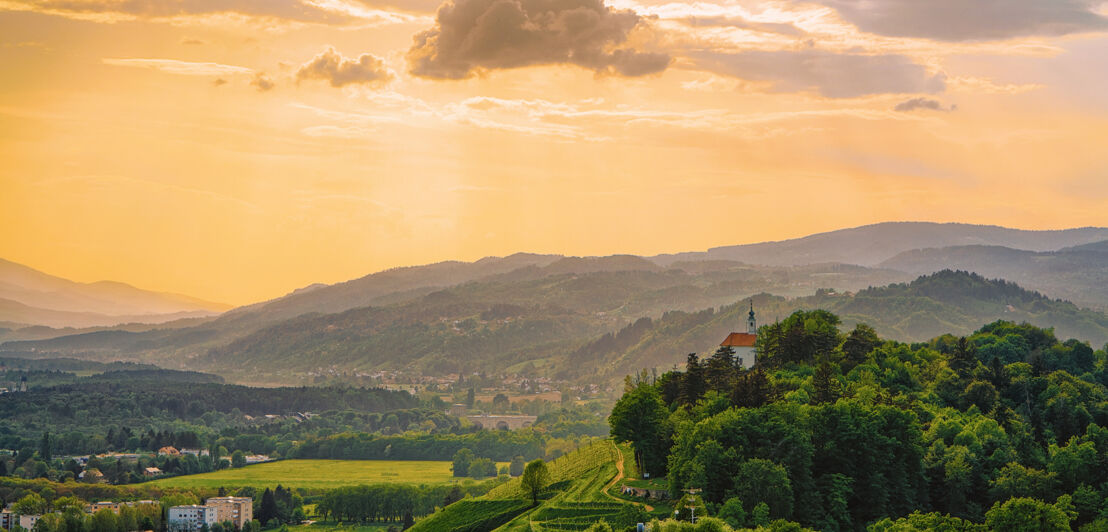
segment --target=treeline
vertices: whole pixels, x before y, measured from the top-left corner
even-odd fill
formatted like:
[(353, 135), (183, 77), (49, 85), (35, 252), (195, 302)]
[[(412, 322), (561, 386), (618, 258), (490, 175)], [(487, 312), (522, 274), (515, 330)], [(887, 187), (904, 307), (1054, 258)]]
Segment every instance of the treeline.
[[(404, 392), (375, 389), (331, 387), (259, 388), (175, 379), (161, 381), (162, 372), (108, 372), (67, 384), (63, 384), (7, 395), (0, 405), (0, 448), (17, 449), (35, 445), (45, 429), (56, 434), (53, 451), (57, 454), (82, 454), (141, 449), (154, 450), (163, 445), (193, 447), (217, 438), (238, 438), (244, 431), (258, 435), (250, 448), (233, 443), (227, 447), (266, 453), (275, 450), (283, 435), (292, 434), (289, 440), (304, 437), (306, 432), (348, 430), (401, 432), (409, 429), (432, 430), (456, 430), (460, 422), (441, 413), (443, 405), (437, 401), (425, 402)], [(146, 433), (152, 426), (172, 434), (170, 438), (146, 438)], [(287, 417), (306, 412), (331, 415)], [(273, 413), (277, 418), (262, 417)]]
[(409, 527), (413, 518), (420, 518), (431, 514), (438, 508), (459, 500), (466, 495), (466, 491), (457, 486), (416, 486), (400, 484), (375, 484), (331, 489), (316, 504), (316, 513), (324, 519), (350, 523), (387, 522), (405, 522)]
[(292, 451), (292, 456), (296, 458), (335, 459), (359, 459), (363, 460), (380, 459), (407, 460), (451, 460), (456, 453), (466, 447), (478, 456), (496, 461), (509, 461), (516, 456), (522, 456), (528, 460), (545, 456), (546, 436), (529, 428), (513, 431), (481, 431), (465, 434), (426, 434), (395, 436), (385, 436), (363, 433), (345, 433), (310, 439), (303, 442)]
[(999, 520), (1010, 510), (1064, 515), (1066, 527), (1108, 527), (1108, 428), (1108, 373), (1105, 353), (1076, 340), (1058, 341), (1050, 329), (1000, 321), (988, 325), (966, 338), (943, 336), (926, 343), (906, 344), (881, 340), (864, 324), (842, 335), (836, 315), (820, 310), (798, 312), (758, 331), (758, 367), (747, 371), (736, 364), (732, 352), (723, 348), (704, 360), (690, 354), (684, 371), (631, 380), (609, 419), (614, 437), (631, 442), (641, 466), (653, 476), (666, 475), (671, 494), (692, 488), (701, 489), (708, 513), (718, 514), (726, 506), (747, 516), (765, 504), (768, 518), (792, 520), (819, 530), (856, 530), (888, 518), (892, 521), (921, 511), (913, 520), (921, 523), (945, 514), (972, 524)]

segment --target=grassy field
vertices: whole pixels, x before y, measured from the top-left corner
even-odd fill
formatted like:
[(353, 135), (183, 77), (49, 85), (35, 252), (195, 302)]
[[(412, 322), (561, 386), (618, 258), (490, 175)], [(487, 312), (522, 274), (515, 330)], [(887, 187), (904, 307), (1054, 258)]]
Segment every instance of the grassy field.
[(154, 480), (151, 484), (167, 487), (208, 488), (253, 486), (258, 487), (273, 487), (279, 483), (287, 487), (302, 488), (330, 488), (373, 483), (446, 484), (466, 480), (452, 477), (450, 461), (330, 460), (283, 460), (195, 475), (190, 475)]
[(515, 479), (497, 487), (484, 496), (460, 501), (416, 523), (411, 532), (482, 532), (493, 530), (500, 532), (533, 532), (580, 531), (601, 520), (614, 521), (625, 506), (633, 503), (614, 498), (603, 490), (617, 475), (617, 461), (619, 452), (614, 444), (607, 440), (596, 442), (547, 464), (551, 474), (551, 483), (536, 507), (532, 507), (525, 494), (521, 493), (519, 480)]

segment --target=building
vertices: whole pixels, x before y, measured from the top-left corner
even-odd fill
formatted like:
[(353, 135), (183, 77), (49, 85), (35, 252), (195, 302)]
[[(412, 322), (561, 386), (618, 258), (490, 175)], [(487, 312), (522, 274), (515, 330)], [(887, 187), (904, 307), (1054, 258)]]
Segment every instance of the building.
[(245, 524), (250, 522), (253, 518), (252, 509), (252, 498), (248, 497), (238, 497), (227, 496), (223, 497), (216, 497), (210, 498), (205, 501), (205, 505), (216, 510), (216, 518), (218, 522), (230, 521), (234, 524), (235, 528), (241, 530)]
[(35, 525), (41, 517), (41, 515), (19, 515), (19, 526), (28, 531), (33, 529)]
[(0, 530), (12, 530), (18, 521), (17, 515), (7, 510), (2, 510), (0, 513)]
[(209, 528), (217, 522), (217, 514), (216, 509), (208, 506), (192, 505), (170, 507), (168, 513), (168, 528), (169, 532), (199, 532), (205, 525)]
[(120, 503), (116, 502), (104, 501), (91, 504), (87, 509), (88, 513), (93, 514), (102, 509), (107, 509), (111, 510), (114, 514), (119, 514), (120, 510)]
[(146, 467), (143, 472), (145, 477), (154, 477), (163, 474), (163, 471), (156, 467)]
[(730, 347), (735, 353), (736, 362), (745, 368), (749, 369), (753, 367), (756, 361), (754, 348), (757, 336), (757, 325), (754, 310), (751, 302), (747, 323), (747, 332), (743, 333), (737, 332), (733, 332), (728, 335), (720, 345), (722, 347)]

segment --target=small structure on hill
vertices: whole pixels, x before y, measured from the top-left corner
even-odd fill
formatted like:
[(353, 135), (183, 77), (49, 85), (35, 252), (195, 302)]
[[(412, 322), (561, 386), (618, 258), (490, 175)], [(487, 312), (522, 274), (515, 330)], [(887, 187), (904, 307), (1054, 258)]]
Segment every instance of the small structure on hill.
[(757, 337), (757, 324), (754, 309), (751, 301), (747, 322), (747, 332), (743, 333), (739, 332), (733, 332), (728, 335), (720, 345), (722, 347), (730, 347), (735, 353), (736, 362), (745, 368), (749, 369), (753, 367), (756, 361), (754, 348)]

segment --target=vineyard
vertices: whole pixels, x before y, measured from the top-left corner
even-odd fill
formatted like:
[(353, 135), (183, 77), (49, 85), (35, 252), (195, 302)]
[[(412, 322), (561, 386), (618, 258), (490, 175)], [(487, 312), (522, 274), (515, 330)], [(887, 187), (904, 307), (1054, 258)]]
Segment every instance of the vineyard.
[(411, 531), (454, 531), (497, 530), (503, 532), (555, 532), (584, 530), (599, 520), (612, 521), (626, 505), (604, 493), (604, 488), (616, 475), (619, 452), (612, 442), (606, 440), (593, 443), (548, 463), (550, 482), (538, 506), (533, 508), (521, 490), (519, 478), (501, 485), (482, 497), (460, 501), (417, 523)]

